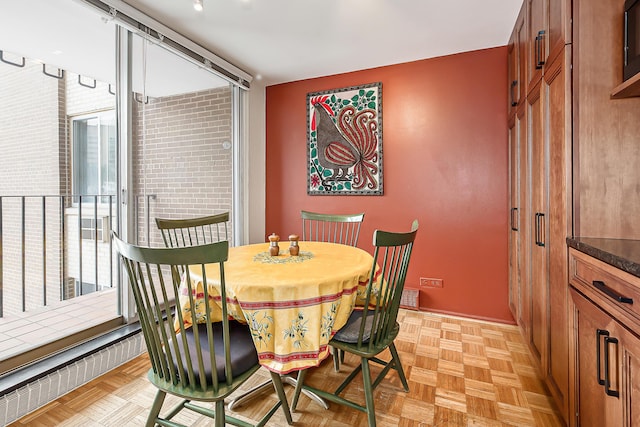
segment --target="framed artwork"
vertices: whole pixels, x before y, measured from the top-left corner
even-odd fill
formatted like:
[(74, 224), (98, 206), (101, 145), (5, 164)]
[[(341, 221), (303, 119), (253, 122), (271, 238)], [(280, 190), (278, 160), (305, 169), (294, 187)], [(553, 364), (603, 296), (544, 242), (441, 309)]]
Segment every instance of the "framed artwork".
[(364, 85), (307, 94), (307, 159), (308, 163), (307, 190), (308, 195), (383, 195), (382, 144), (382, 84), (378, 82)]

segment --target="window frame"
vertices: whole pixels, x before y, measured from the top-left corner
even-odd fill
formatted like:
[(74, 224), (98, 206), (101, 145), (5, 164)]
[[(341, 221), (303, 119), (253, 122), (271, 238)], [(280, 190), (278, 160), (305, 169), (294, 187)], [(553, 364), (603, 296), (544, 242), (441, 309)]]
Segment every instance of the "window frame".
[[(102, 162), (103, 160), (102, 121), (106, 118), (112, 122), (112, 131), (108, 137), (113, 137), (112, 141), (106, 143), (113, 143), (113, 146), (107, 148), (107, 167), (109, 167), (110, 155), (113, 154), (114, 166), (114, 181), (110, 184), (113, 188), (113, 195), (117, 194), (117, 146), (118, 142), (117, 133), (117, 113), (114, 107), (109, 109), (99, 110), (85, 114), (69, 116), (70, 141), (71, 149), (71, 186), (72, 194), (77, 195), (94, 195), (98, 196), (110, 194), (102, 192), (104, 185), (102, 176), (103, 172)], [(80, 121), (94, 119), (94, 118), (99, 120), (98, 129), (98, 165), (97, 169), (98, 177), (97, 181), (98, 189), (97, 193), (84, 193), (84, 189), (79, 189), (77, 180), (78, 166), (78, 154), (76, 137), (75, 124)], [(99, 204), (102, 204), (102, 198), (99, 198)], [(74, 207), (78, 204), (74, 198)], [(112, 148), (113, 152), (109, 153)]]

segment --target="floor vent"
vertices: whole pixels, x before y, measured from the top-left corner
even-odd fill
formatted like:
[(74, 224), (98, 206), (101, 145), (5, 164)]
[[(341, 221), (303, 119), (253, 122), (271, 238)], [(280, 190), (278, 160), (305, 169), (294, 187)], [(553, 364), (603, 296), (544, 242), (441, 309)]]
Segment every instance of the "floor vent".
[(90, 381), (116, 367), (140, 355), (145, 349), (142, 334), (136, 334), (130, 337), (54, 372), (15, 391), (0, 396), (0, 426), (6, 425), (17, 420), (29, 413)]
[(403, 291), (401, 298), (400, 305), (403, 308), (418, 310), (419, 308), (419, 290), (415, 289), (405, 288)]

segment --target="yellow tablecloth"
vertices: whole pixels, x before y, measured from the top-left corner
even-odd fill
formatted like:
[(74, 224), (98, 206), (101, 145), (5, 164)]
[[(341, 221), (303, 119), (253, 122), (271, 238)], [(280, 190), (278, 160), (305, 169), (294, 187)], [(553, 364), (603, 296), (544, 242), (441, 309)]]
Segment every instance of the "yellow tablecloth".
[[(317, 366), (329, 353), (328, 342), (335, 332), (345, 324), (355, 305), (359, 293), (361, 297), (370, 274), (373, 258), (369, 253), (358, 248), (338, 244), (317, 242), (300, 242), (300, 257), (291, 257), (288, 253), (288, 242), (280, 242), (280, 255), (272, 258), (268, 253), (270, 243), (264, 243), (230, 248), (228, 260), (225, 264), (225, 279), (229, 314), (238, 320), (249, 323), (261, 364), (271, 370), (283, 374), (296, 370)], [(206, 274), (209, 285), (210, 303), (219, 312), (220, 296), (219, 292), (220, 278), (218, 265), (207, 266)], [(192, 281), (196, 281), (196, 319), (204, 318), (203, 291), (199, 270), (194, 268), (190, 272)], [(184, 319), (191, 319), (189, 299), (186, 288), (181, 288), (179, 302)]]

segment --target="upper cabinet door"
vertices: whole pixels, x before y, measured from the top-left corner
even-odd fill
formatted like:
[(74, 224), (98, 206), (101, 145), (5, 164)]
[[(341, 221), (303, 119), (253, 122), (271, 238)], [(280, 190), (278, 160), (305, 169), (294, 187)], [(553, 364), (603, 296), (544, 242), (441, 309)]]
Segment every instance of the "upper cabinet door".
[(523, 105), (522, 101), (526, 94), (526, 79), (525, 75), (526, 63), (526, 35), (524, 30), (525, 24), (526, 7), (523, 6), (518, 17), (509, 41), (508, 50), (508, 82), (509, 88), (508, 105), (509, 117), (513, 116), (518, 106)]
[(547, 0), (547, 11), (548, 27), (547, 48), (546, 63), (554, 61), (557, 56), (562, 52), (565, 45), (571, 42), (571, 33), (570, 29), (571, 23), (570, 8), (570, 4), (568, 0)]
[(538, 81), (541, 80), (543, 67), (546, 59), (546, 41), (548, 38), (548, 22), (546, 13), (548, 0), (527, 0), (528, 24), (528, 32), (527, 47), (528, 53), (527, 57), (528, 61), (528, 71), (527, 76), (530, 88)]
[(518, 78), (517, 49), (517, 43), (514, 32), (511, 37), (508, 46), (508, 51), (507, 55), (508, 63), (508, 107), (509, 117), (513, 116), (514, 113), (518, 104), (518, 96), (516, 92), (519, 85)]
[(570, 9), (570, 0), (527, 0), (528, 26), (528, 58), (527, 76), (530, 87), (542, 77), (545, 65), (552, 61), (561, 53), (571, 34), (570, 27), (571, 19), (569, 15)]

